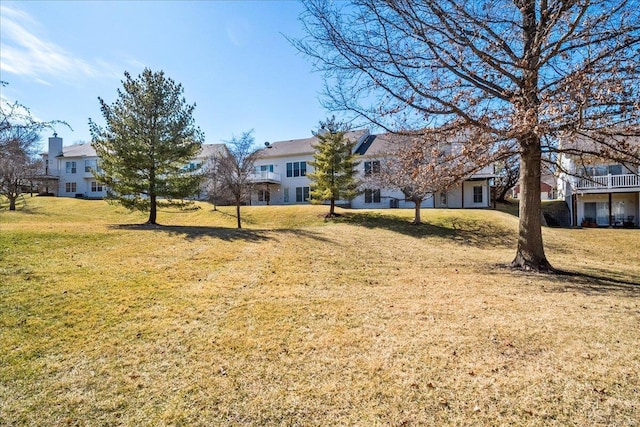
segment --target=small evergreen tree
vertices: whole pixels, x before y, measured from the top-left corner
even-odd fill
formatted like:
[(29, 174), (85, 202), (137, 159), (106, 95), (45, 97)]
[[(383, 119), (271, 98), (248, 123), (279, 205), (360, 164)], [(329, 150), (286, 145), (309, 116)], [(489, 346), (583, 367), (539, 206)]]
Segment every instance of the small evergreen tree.
[(314, 161), (308, 163), (315, 169), (306, 175), (311, 181), (312, 189), (310, 193), (312, 203), (319, 204), (326, 201), (330, 201), (330, 210), (327, 217), (335, 216), (335, 201), (340, 199), (351, 200), (358, 194), (358, 182), (356, 178), (356, 166), (360, 163), (356, 159), (354, 152), (356, 141), (351, 141), (344, 137), (348, 129), (343, 123), (335, 121), (335, 116), (324, 122), (320, 122), (320, 129), (315, 135), (319, 141), (315, 146)]
[(192, 115), (195, 105), (188, 105), (182, 96), (183, 90), (181, 85), (166, 77), (162, 71), (155, 73), (146, 68), (136, 80), (126, 71), (122, 90), (118, 89), (118, 100), (110, 106), (100, 97), (101, 110), (107, 124), (106, 129), (100, 127), (90, 119), (89, 124), (93, 140), (92, 144), (100, 158), (101, 172), (95, 172), (96, 178), (109, 187), (108, 198), (132, 210), (149, 211), (148, 224), (156, 224), (157, 206), (185, 206), (184, 199), (198, 193), (201, 177), (184, 166), (200, 152), (204, 135), (195, 125)]

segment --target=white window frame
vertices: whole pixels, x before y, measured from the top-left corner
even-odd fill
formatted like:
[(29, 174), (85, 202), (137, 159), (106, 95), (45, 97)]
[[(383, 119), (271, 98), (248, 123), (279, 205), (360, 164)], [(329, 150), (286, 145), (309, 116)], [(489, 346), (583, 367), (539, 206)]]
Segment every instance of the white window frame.
[(473, 203), (476, 204), (480, 203), (484, 203), (484, 196), (483, 187), (481, 186), (473, 186)]

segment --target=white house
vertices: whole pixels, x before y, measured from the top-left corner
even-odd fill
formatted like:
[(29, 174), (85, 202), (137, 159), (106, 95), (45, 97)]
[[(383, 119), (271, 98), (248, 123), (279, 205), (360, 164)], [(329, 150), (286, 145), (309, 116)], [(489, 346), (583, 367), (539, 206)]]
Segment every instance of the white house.
[(91, 145), (87, 143), (63, 146), (63, 140), (55, 135), (48, 140), (48, 150), (42, 154), (45, 171), (42, 177), (45, 186), (44, 192), (59, 196), (68, 197), (101, 198), (106, 197), (106, 187), (97, 181), (93, 175), (92, 170), (99, 170), (98, 162), (99, 158)]
[[(640, 168), (632, 165), (590, 157), (562, 154), (559, 159), (561, 172), (558, 179), (558, 197), (564, 199), (570, 207), (572, 226), (618, 226), (633, 227), (639, 225), (640, 211)], [(562, 148), (569, 148), (573, 145), (589, 144), (585, 141), (565, 140), (560, 142)], [(628, 142), (634, 145), (640, 145), (640, 138), (635, 138)]]
[[(493, 164), (478, 171), (466, 179), (455, 188), (428, 196), (421, 204), (421, 208), (487, 208), (491, 206), (490, 193), (490, 180), (495, 176)], [(370, 135), (357, 147), (355, 152), (361, 156), (360, 171), (361, 177), (377, 173), (380, 169), (383, 159), (391, 153), (396, 143), (389, 134)], [(414, 208), (413, 202), (405, 200), (405, 195), (399, 190), (382, 188), (378, 189), (367, 189), (353, 200), (351, 206), (355, 208)]]
[[(45, 170), (39, 179), (43, 182), (42, 192), (63, 197), (73, 197), (93, 199), (101, 199), (107, 195), (107, 188), (94, 178), (93, 170), (100, 171), (99, 158), (90, 143), (85, 143), (63, 146), (63, 140), (55, 135), (49, 138), (47, 151), (41, 154)], [(195, 170), (206, 163), (215, 154), (225, 153), (226, 149), (225, 144), (203, 144), (202, 149), (196, 158), (189, 162), (184, 168)], [(200, 196), (204, 197), (204, 190)]]
[[(251, 179), (255, 185), (251, 197), (251, 204), (263, 205), (274, 204), (279, 205), (309, 203), (310, 183), (307, 173), (311, 171), (309, 162), (313, 161), (314, 147), (319, 140), (315, 137), (270, 143), (260, 151), (259, 156), (255, 163), (255, 171)], [(494, 177), (493, 166), (483, 169), (466, 180), (457, 188), (429, 197), (422, 203), (422, 207), (477, 208), (491, 207), (490, 194), (490, 179)], [(360, 157), (359, 169), (361, 178), (379, 169), (381, 160), (389, 151), (391, 142), (388, 136), (370, 134), (368, 130), (357, 130), (346, 133), (345, 137), (356, 142), (355, 151)], [(388, 189), (368, 189), (351, 201), (338, 201), (337, 204), (354, 208), (366, 208), (413, 207), (413, 203), (406, 201), (402, 191)]]
[[(310, 181), (306, 175), (311, 169), (309, 162), (313, 161), (314, 145), (318, 143), (318, 138), (314, 136), (309, 138), (275, 142), (269, 144), (260, 151), (257, 159), (254, 164), (255, 172), (250, 179), (255, 185), (251, 197), (251, 204), (263, 205), (272, 204), (282, 205), (291, 204), (309, 203)], [(360, 144), (368, 135), (368, 130), (357, 130), (346, 133), (345, 137)], [(348, 201), (340, 201), (340, 204), (346, 205)]]

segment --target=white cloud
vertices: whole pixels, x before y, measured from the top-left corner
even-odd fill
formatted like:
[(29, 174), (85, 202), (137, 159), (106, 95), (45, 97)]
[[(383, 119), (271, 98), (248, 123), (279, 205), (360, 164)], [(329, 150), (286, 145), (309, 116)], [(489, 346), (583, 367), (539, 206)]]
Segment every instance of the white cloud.
[(36, 35), (39, 24), (32, 19), (30, 15), (20, 10), (2, 5), (0, 9), (0, 70), (4, 73), (9, 73), (31, 77), (40, 83), (47, 84), (49, 78), (60, 78), (71, 81), (82, 77), (113, 76), (113, 66), (108, 66), (104, 62), (93, 64), (72, 54), (54, 43), (46, 41)]

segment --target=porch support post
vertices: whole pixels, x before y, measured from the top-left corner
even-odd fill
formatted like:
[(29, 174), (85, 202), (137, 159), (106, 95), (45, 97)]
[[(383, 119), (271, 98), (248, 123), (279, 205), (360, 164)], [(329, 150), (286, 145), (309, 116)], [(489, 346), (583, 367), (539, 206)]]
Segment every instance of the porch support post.
[(464, 187), (465, 181), (463, 181), (462, 184), (462, 190), (461, 195), (462, 193), (461, 207), (464, 208)]
[(571, 198), (572, 206), (572, 215), (573, 227), (578, 226), (577, 221), (577, 196), (576, 194), (572, 194)]
[(266, 199), (266, 204), (269, 205), (270, 205), (270, 191), (269, 184), (267, 181), (266, 186), (266, 195), (265, 193)]
[(609, 221), (608, 219), (609, 225), (609, 227), (612, 227), (613, 223), (612, 222), (612, 193), (608, 193), (608, 215)]

